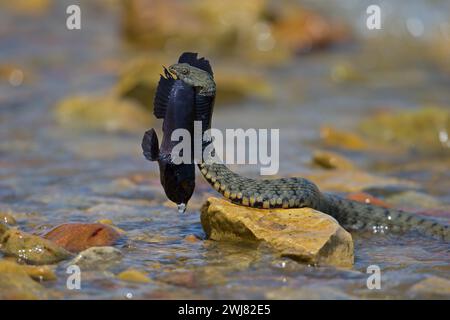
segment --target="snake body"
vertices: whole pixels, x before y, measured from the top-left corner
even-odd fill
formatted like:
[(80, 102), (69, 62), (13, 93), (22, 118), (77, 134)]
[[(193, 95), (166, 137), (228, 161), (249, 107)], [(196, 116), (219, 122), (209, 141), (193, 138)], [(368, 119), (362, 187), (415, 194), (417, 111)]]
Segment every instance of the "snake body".
[[(297, 177), (276, 179), (254, 179), (242, 176), (232, 171), (225, 165), (217, 162), (211, 163), (203, 161), (198, 166), (202, 175), (213, 188), (232, 202), (243, 206), (268, 209), (277, 208), (294, 208), (309, 207), (333, 216), (340, 224), (350, 229), (357, 230), (369, 228), (377, 232), (416, 230), (424, 234), (439, 238), (447, 241), (450, 240), (450, 226), (445, 223), (439, 222), (430, 217), (426, 217), (399, 210), (390, 209), (346, 199), (332, 193), (322, 193), (314, 183), (306, 179)], [(210, 127), (216, 87), (211, 68), (205, 59), (196, 60), (196, 53), (190, 63), (174, 64), (168, 70), (182, 80), (196, 88), (195, 107), (199, 111), (197, 118), (203, 121), (203, 132)]]

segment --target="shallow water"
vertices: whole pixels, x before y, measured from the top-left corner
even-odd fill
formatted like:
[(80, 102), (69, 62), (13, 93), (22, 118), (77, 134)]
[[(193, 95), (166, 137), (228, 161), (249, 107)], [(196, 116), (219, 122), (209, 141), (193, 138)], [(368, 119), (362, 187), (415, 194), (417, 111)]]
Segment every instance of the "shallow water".
[[(281, 258), (263, 245), (222, 243), (206, 240), (190, 242), (184, 238), (192, 234), (205, 238), (199, 219), (199, 209), (203, 200), (214, 193), (198, 176), (196, 193), (185, 214), (178, 214), (175, 208), (168, 206), (160, 184), (156, 164), (147, 162), (141, 155), (140, 144), (141, 134), (112, 134), (77, 131), (57, 126), (52, 115), (52, 109), (58, 100), (69, 94), (107, 91), (116, 81), (116, 72), (107, 66), (132, 58), (133, 53), (119, 41), (118, 14), (115, 10), (100, 9), (85, 3), (83, 32), (68, 32), (63, 24), (64, 5), (58, 4), (48, 17), (22, 17), (2, 9), (0, 13), (1, 28), (0, 63), (20, 66), (25, 71), (25, 82), (16, 88), (3, 78), (0, 85), (0, 209), (13, 211), (21, 229), (29, 231), (48, 228), (64, 222), (91, 222), (107, 218), (126, 232), (126, 236), (116, 245), (124, 254), (123, 262), (107, 272), (83, 272), (82, 290), (66, 290), (66, 271), (61, 264), (57, 270), (58, 280), (43, 283), (46, 287), (66, 298), (125, 298), (130, 292), (134, 298), (194, 298), (223, 299), (262, 298), (280, 299), (319, 298), (329, 299), (376, 298), (429, 298), (426, 294), (418, 295), (410, 290), (412, 285), (431, 275), (450, 278), (450, 258), (448, 244), (415, 234), (395, 235), (355, 233), (355, 267), (351, 270), (306, 266)], [(379, 54), (390, 52), (390, 48), (379, 48), (370, 43), (347, 46), (303, 56), (288, 65), (264, 70), (265, 74), (275, 89), (275, 98), (271, 101), (249, 99), (216, 108), (213, 121), (217, 128), (241, 127), (280, 128), (280, 175), (304, 174), (311, 171), (309, 164), (312, 151), (317, 147), (320, 126), (328, 122), (339, 128), (353, 129), (359, 121), (381, 106), (394, 109), (415, 108), (428, 102), (450, 107), (450, 76), (429, 62), (424, 63), (422, 51), (408, 52), (408, 60), (398, 46), (388, 58), (381, 59)], [(408, 154), (400, 151), (396, 153), (350, 152), (344, 153), (362, 168), (373, 173), (404, 178), (417, 182), (423, 192), (433, 195), (445, 206), (450, 204), (449, 180), (450, 170), (435, 169), (448, 167), (448, 159), (442, 156), (409, 171), (402, 166), (415, 160)], [(364, 76), (362, 80), (338, 83), (330, 76), (334, 66), (348, 62)], [(130, 284), (114, 278), (114, 274), (131, 267), (146, 271), (152, 280), (150, 284)], [(378, 265), (382, 271), (382, 290), (368, 290), (366, 286), (368, 265)], [(255, 175), (255, 168), (234, 167), (238, 172)]]

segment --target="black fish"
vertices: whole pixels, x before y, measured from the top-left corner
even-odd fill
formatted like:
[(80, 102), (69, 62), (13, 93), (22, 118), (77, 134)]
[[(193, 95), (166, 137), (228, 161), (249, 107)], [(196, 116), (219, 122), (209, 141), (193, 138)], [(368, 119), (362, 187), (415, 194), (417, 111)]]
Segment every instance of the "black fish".
[(144, 155), (149, 161), (158, 161), (160, 172), (160, 180), (163, 187), (168, 198), (177, 204), (180, 212), (184, 212), (187, 204), (193, 193), (195, 186), (195, 165), (193, 159), (193, 139), (191, 139), (191, 158), (189, 163), (174, 164), (171, 154), (173, 149), (179, 142), (171, 140), (172, 132), (177, 129), (186, 129), (193, 137), (195, 89), (180, 80), (175, 80), (169, 72), (165, 68), (165, 77), (161, 75), (154, 101), (154, 115), (158, 118), (164, 119), (163, 124), (163, 138), (161, 146), (159, 147), (158, 139), (154, 129), (148, 130), (145, 134), (142, 141), (142, 147)]

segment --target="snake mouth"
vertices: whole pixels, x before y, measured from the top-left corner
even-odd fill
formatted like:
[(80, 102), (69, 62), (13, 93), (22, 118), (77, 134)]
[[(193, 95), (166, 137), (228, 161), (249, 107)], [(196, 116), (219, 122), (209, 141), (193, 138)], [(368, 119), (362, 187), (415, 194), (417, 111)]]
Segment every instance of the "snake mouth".
[(164, 75), (165, 73), (166, 78), (170, 78), (174, 79), (179, 80), (179, 78), (176, 72), (172, 67), (172, 66), (167, 67), (163, 65)]

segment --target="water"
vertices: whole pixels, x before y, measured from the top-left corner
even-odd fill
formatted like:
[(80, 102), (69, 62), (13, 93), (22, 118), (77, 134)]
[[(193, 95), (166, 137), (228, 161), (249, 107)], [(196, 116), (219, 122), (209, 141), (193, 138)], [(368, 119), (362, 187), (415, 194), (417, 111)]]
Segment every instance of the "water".
[[(98, 7), (85, 2), (83, 32), (68, 32), (59, 12), (64, 12), (64, 4), (59, 3), (47, 17), (20, 16), (3, 9), (0, 14), (1, 28), (0, 61), (24, 72), (24, 84), (13, 86), (7, 78), (2, 78), (0, 85), (0, 209), (12, 210), (22, 230), (44, 229), (66, 222), (91, 222), (107, 218), (127, 233), (116, 246), (124, 253), (123, 261), (108, 272), (87, 272), (83, 274), (81, 291), (70, 291), (65, 288), (66, 273), (62, 265), (57, 268), (58, 280), (43, 285), (67, 298), (307, 298), (402, 298), (429, 297), (412, 292), (410, 287), (427, 276), (450, 277), (450, 256), (447, 244), (417, 235), (355, 234), (355, 267), (351, 270), (306, 266), (287, 259), (281, 259), (265, 245), (223, 243), (204, 240), (188, 241), (188, 237), (205, 238), (199, 218), (201, 203), (215, 192), (198, 176), (195, 193), (184, 215), (178, 214), (175, 206), (168, 206), (159, 181), (157, 164), (145, 161), (140, 149), (141, 133), (115, 134), (88, 132), (61, 127), (56, 123), (52, 111), (56, 102), (69, 94), (106, 92), (116, 81), (118, 64), (135, 56), (120, 40), (117, 10), (104, 6)], [(311, 172), (308, 162), (318, 140), (320, 124), (330, 123), (339, 128), (350, 128), (381, 106), (397, 109), (416, 108), (428, 102), (450, 107), (450, 76), (428, 60), (420, 50), (403, 49), (393, 41), (394, 48), (377, 46), (375, 41), (365, 45), (352, 45), (300, 57), (291, 64), (263, 70), (277, 95), (272, 101), (249, 99), (216, 108), (213, 121), (217, 128), (238, 127), (280, 128), (280, 176)], [(439, 157), (422, 161), (422, 166), (407, 171), (402, 165), (414, 160), (400, 153), (392, 155), (372, 153), (346, 152), (347, 156), (369, 171), (414, 180), (425, 193), (433, 195), (444, 204), (450, 204), (448, 159)], [(364, 76), (364, 80), (341, 83), (332, 80), (333, 67), (348, 62)], [(131, 267), (145, 271), (153, 281), (148, 284), (129, 284), (114, 278), (114, 274)], [(383, 272), (382, 290), (367, 290), (367, 266), (377, 264)], [(434, 1), (417, 1), (416, 14), (424, 7), (436, 11)], [(258, 173), (255, 168), (234, 166), (235, 171), (250, 175)], [(425, 26), (432, 25), (432, 18), (424, 17)]]

